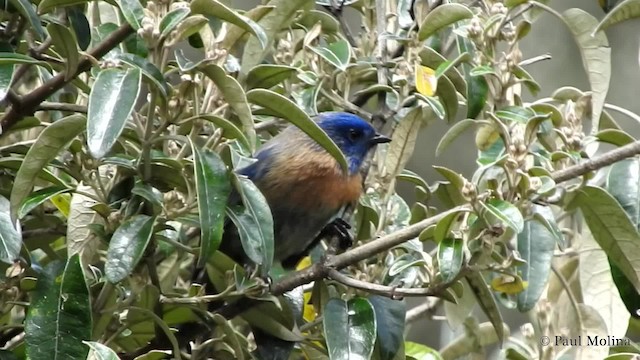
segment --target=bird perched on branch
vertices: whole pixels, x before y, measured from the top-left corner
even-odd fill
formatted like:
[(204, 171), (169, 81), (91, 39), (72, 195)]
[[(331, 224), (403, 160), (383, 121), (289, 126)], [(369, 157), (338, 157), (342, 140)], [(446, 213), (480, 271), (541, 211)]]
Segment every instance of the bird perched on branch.
[[(344, 171), (332, 155), (297, 127), (290, 126), (264, 144), (256, 155), (256, 162), (238, 171), (252, 180), (264, 195), (270, 207), (274, 222), (274, 260), (281, 261), (284, 268), (291, 268), (314, 247), (326, 232), (336, 231), (340, 234), (348, 234), (348, 224), (337, 217), (343, 208), (356, 203), (362, 192), (362, 183), (361, 168), (369, 151), (378, 144), (389, 142), (389, 138), (377, 133), (369, 123), (355, 115), (342, 112), (326, 112), (318, 116), (317, 124), (321, 127), (343, 152), (348, 162), (348, 171)], [(237, 229), (229, 220), (226, 225), (220, 250), (240, 263), (247, 264), (248, 260), (242, 248)]]

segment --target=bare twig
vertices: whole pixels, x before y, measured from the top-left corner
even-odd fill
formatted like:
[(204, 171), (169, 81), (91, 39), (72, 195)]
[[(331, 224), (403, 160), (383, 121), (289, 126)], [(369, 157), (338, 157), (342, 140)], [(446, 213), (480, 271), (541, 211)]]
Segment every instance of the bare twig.
[(386, 296), (392, 299), (400, 299), (404, 297), (416, 297), (433, 296), (437, 295), (464, 276), (468, 270), (461, 270), (456, 278), (449, 282), (440, 283), (426, 288), (404, 288), (392, 287), (368, 282), (355, 279), (345, 275), (334, 269), (330, 269), (328, 272), (328, 277), (347, 286), (375, 294)]
[(72, 104), (66, 103), (50, 102), (44, 101), (37, 106), (36, 110), (41, 111), (64, 111), (82, 113), (87, 113), (87, 106)]
[(91, 58), (99, 59), (124, 40), (128, 36), (134, 32), (133, 28), (127, 23), (125, 23), (107, 37), (99, 44), (88, 52), (88, 55), (82, 58), (75, 73), (65, 81), (65, 73), (60, 73), (29, 93), (19, 98), (19, 101), (10, 101), (10, 106), (8, 110), (0, 121), (1, 129), (5, 132), (25, 116), (33, 114), (42, 102), (80, 74), (90, 69), (91, 65)]
[(425, 302), (415, 307), (410, 309), (406, 312), (405, 319), (405, 323), (411, 323), (415, 321), (424, 317), (429, 317), (434, 315), (438, 306), (442, 301), (440, 298), (431, 297), (425, 299)]
[(563, 182), (586, 174), (630, 157), (640, 154), (640, 141), (636, 141), (626, 145), (610, 151), (604, 154), (577, 165), (572, 166), (562, 170), (557, 171), (552, 174), (552, 179), (557, 183)]

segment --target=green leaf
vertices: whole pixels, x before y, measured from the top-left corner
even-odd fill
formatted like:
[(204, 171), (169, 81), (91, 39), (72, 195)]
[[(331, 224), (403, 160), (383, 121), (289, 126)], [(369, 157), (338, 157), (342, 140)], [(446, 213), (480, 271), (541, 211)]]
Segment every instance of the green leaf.
[(206, 17), (201, 15), (191, 15), (179, 23), (175, 29), (170, 35), (164, 46), (172, 46), (185, 39), (189, 38), (194, 35), (199, 36), (199, 31), (208, 24), (209, 24), (210, 20)]
[(310, 47), (310, 49), (340, 70), (345, 71), (349, 63), (351, 52), (351, 47), (349, 43), (343, 39), (338, 40), (338, 41), (331, 43), (324, 47)]
[(235, 209), (231, 209), (226, 213), (234, 223), (238, 229), (243, 248), (247, 256), (255, 263), (261, 265), (263, 274), (267, 274), (273, 264), (274, 248), (273, 218), (268, 204), (263, 194), (250, 179), (244, 176), (233, 174), (232, 178), (236, 189), (239, 193), (245, 210), (241, 211)]
[(144, 15), (144, 10), (142, 6), (138, 0), (116, 0), (117, 3), (121, 10), (124, 17), (129, 24), (136, 30), (141, 29), (141, 22)]
[(0, 52), (0, 65), (28, 64), (44, 64), (44, 62), (35, 59), (29, 56), (17, 53), (9, 52)]
[[(2, 54), (7, 54), (5, 53), (0, 53), (0, 99), (5, 99), (6, 96), (11, 84), (13, 78), (14, 70), (14, 64), (9, 63), (1, 64), (2, 60), (1, 58)], [(6, 49), (1, 49), (4, 50)]]
[(105, 266), (105, 273), (107, 280), (113, 283), (117, 283), (126, 278), (133, 270), (142, 257), (153, 233), (153, 225), (156, 218), (149, 216), (140, 214), (132, 217), (123, 222), (114, 233), (109, 244)]
[(292, 75), (298, 71), (298, 69), (294, 67), (282, 65), (261, 64), (250, 70), (247, 76), (246, 83), (248, 89), (259, 88), (269, 89), (279, 84), (285, 80), (289, 79)]
[(144, 76), (153, 83), (160, 92), (162, 96), (166, 98), (171, 91), (171, 89), (159, 69), (149, 61), (137, 55), (126, 53), (122, 53), (115, 55), (115, 58), (133, 67), (139, 68)]
[(18, 212), (18, 219), (21, 219), (29, 213), (29, 212), (53, 197), (57, 195), (65, 193), (72, 190), (64, 186), (53, 186), (38, 190), (27, 197), (20, 208)]
[(42, 0), (38, 5), (38, 14), (45, 14), (56, 8), (63, 7), (68, 7), (76, 5), (80, 5), (88, 2), (88, 0)]
[(91, 31), (89, 23), (84, 13), (74, 6), (73, 8), (67, 10), (67, 14), (71, 27), (73, 30), (78, 43), (79, 48), (83, 51), (87, 49), (91, 41)]
[(385, 171), (392, 178), (400, 174), (405, 167), (412, 155), (414, 151), (419, 130), (425, 125), (423, 109), (418, 106), (409, 111), (400, 121), (392, 135), (392, 140), (388, 147), (385, 160)]
[[(547, 206), (533, 206), (532, 209), (532, 215), (533, 219), (537, 221), (545, 227), (553, 236), (560, 250), (564, 250), (567, 246), (566, 241), (564, 235), (561, 231), (556, 222), (555, 217), (552, 210)], [(545, 177), (543, 176), (541, 179)]]
[(458, 109), (458, 96), (455, 88), (451, 81), (445, 76), (439, 76), (436, 91), (436, 93), (442, 104), (443, 104), (447, 122), (450, 123), (454, 122), (456, 120), (456, 116)]
[(16, 175), (10, 198), (11, 202), (11, 218), (15, 219), (18, 211), (24, 200), (31, 192), (36, 178), (39, 174), (58, 154), (62, 150), (66, 148), (77, 135), (84, 131), (86, 124), (86, 118), (82, 115), (75, 114), (61, 119), (51, 124), (42, 131), (27, 153)]
[(224, 118), (220, 117), (216, 115), (199, 115), (184, 120), (179, 123), (182, 124), (188, 124), (195, 120), (201, 119), (210, 122), (219, 128), (223, 130), (223, 135), (228, 138), (237, 139), (240, 144), (248, 151), (250, 152), (252, 148), (249, 141), (245, 136), (243, 132), (234, 124), (230, 121)]
[(499, 345), (502, 346), (505, 336), (505, 332), (502, 317), (494, 297), (483, 277), (480, 272), (473, 272), (466, 276), (467, 281), (478, 302), (484, 313), (490, 321), (494, 328), (499, 342)]
[(218, 154), (206, 149), (200, 149), (192, 144), (194, 156), (194, 163), (195, 177), (201, 234), (201, 248), (197, 266), (202, 267), (211, 256), (218, 248), (222, 239), (223, 230), (225, 218), (225, 208), (231, 189), (227, 174), (226, 166)]
[(520, 211), (512, 204), (503, 200), (493, 199), (485, 203), (481, 203), (484, 209), (490, 214), (504, 223), (511, 228), (517, 233), (520, 233), (524, 228), (524, 220)]
[(435, 152), (436, 156), (440, 156), (445, 149), (463, 132), (468, 128), (472, 126), (478, 122), (473, 119), (465, 119), (458, 122), (451, 127), (444, 135), (440, 140), (438, 144)]
[(311, 9), (314, 5), (314, 0), (274, 0), (269, 3), (274, 8), (258, 22), (265, 32), (267, 39), (266, 45), (264, 45), (255, 37), (250, 37), (247, 42), (244, 49), (241, 62), (242, 66), (241, 73), (246, 74), (257, 65), (261, 63), (265, 56), (270, 52), (276, 36), (283, 28), (287, 28), (295, 19), (295, 14), (300, 10), (305, 9)]
[(460, 64), (469, 62), (472, 60), (472, 56), (468, 52), (464, 52), (454, 59), (450, 61), (448, 60), (440, 64), (437, 68), (435, 72), (435, 77), (441, 77), (450, 70)]
[(500, 119), (504, 121), (518, 122), (524, 124), (528, 122), (530, 118), (536, 115), (534, 111), (530, 109), (519, 106), (507, 106), (495, 112), (495, 115)]
[(16, 229), (10, 215), (10, 202), (2, 196), (0, 196), (0, 261), (4, 262), (8, 264), (12, 264), (19, 258), (20, 250), (22, 243), (22, 238), (20, 233)]
[(39, 275), (35, 292), (32, 297), (25, 321), (25, 332), (26, 350), (28, 358), (34, 360), (85, 360), (89, 349), (81, 341), (91, 339), (92, 331), (92, 323), (89, 291), (85, 279), (79, 256), (75, 255), (68, 259), (66, 265), (60, 262), (49, 263)]
[(369, 295), (368, 299), (375, 313), (376, 325), (376, 332), (377, 338), (376, 342), (379, 350), (378, 355), (380, 360), (392, 360), (401, 349), (404, 339), (403, 335), (405, 327), (406, 306), (403, 301), (391, 299), (380, 295)]
[(418, 34), (418, 40), (423, 41), (441, 29), (454, 23), (461, 20), (473, 18), (473, 12), (465, 5), (453, 3), (449, 3), (437, 7), (432, 11), (430, 11), (421, 24)]
[(281, 298), (277, 298), (277, 304), (270, 302), (264, 302), (256, 306), (251, 307), (243, 312), (241, 316), (245, 320), (253, 327), (261, 330), (268, 334), (280, 339), (293, 342), (298, 342), (304, 340), (295, 326), (295, 321), (293, 317), (293, 312), (288, 303)]
[(448, 238), (444, 238), (438, 245), (438, 252), (437, 254), (440, 273), (443, 282), (449, 282), (455, 279), (455, 278), (460, 272), (464, 258), (463, 247), (463, 243), (462, 239)]
[(640, 243), (640, 238), (637, 229), (618, 202), (611, 195), (601, 188), (592, 186), (586, 186), (579, 190), (568, 209), (578, 207), (581, 211), (596, 241), (607, 254), (610, 259), (624, 274), (633, 284), (637, 290), (640, 290), (640, 256), (637, 250)]
[(193, 13), (216, 17), (239, 27), (254, 35), (263, 49), (267, 46), (269, 38), (262, 27), (248, 17), (239, 14), (234, 10), (228, 7), (222, 3), (216, 0), (195, 0), (190, 3), (191, 10)]
[(335, 158), (345, 172), (349, 169), (345, 156), (329, 136), (303, 111), (289, 99), (273, 91), (264, 89), (254, 89), (247, 92), (247, 98), (250, 102), (263, 107), (271, 111), (278, 116), (290, 122), (299, 128), (320, 145)]
[(9, 3), (15, 7), (23, 18), (27, 20), (35, 32), (35, 33), (40, 41), (44, 40), (46, 38), (46, 34), (41, 24), (41, 21), (34, 8), (30, 1), (26, 0), (9, 0)]
[(611, 76), (611, 50), (606, 35), (602, 32), (593, 33), (598, 24), (597, 20), (592, 16), (583, 10), (575, 8), (571, 8), (563, 13), (563, 19), (573, 34), (581, 53), (584, 68), (586, 69), (592, 93), (592, 115), (591, 119), (592, 123), (592, 134), (598, 131), (601, 114), (605, 103)]
[(161, 21), (159, 25), (160, 34), (160, 38), (166, 38), (172, 30), (174, 30), (184, 19), (188, 17), (190, 13), (190, 9), (185, 7), (180, 7), (171, 11), (164, 16)]
[(487, 99), (489, 88), (486, 79), (482, 76), (469, 76), (467, 79), (467, 118), (474, 119), (481, 113), (484, 108)]
[(607, 130), (602, 130), (598, 132), (595, 136), (599, 141), (607, 143), (618, 146), (623, 146), (631, 143), (636, 140), (626, 132), (622, 130), (614, 129), (605, 129)]
[(551, 263), (556, 242), (552, 233), (542, 224), (534, 220), (527, 220), (524, 225), (524, 229), (517, 237), (517, 249), (523, 259), (526, 260), (526, 264), (519, 266), (518, 268), (523, 281), (527, 281), (528, 285), (523, 291), (517, 294), (517, 306), (519, 311), (526, 312), (530, 310), (536, 305), (546, 286), (551, 268)]
[(89, 355), (89, 359), (104, 360), (119, 360), (119, 358), (114, 350), (105, 345), (98, 342), (90, 341), (82, 341), (89, 347), (91, 351)]
[(54, 48), (65, 60), (65, 81), (69, 81), (77, 71), (80, 56), (78, 50), (74, 37), (68, 27), (52, 22), (47, 25), (47, 31), (51, 37)]
[(101, 71), (96, 79), (89, 97), (87, 129), (87, 141), (89, 153), (95, 158), (99, 159), (105, 156), (116, 142), (123, 130), (127, 121), (133, 110), (140, 92), (141, 78), (141, 71), (137, 68), (125, 70), (117, 68), (110, 68)]
[(443, 360), (439, 353), (435, 350), (424, 345), (418, 343), (412, 342), (405, 342), (404, 346), (407, 359), (424, 360)]
[(243, 129), (247, 136), (252, 150), (254, 150), (253, 144), (256, 144), (256, 136), (251, 110), (247, 101), (248, 94), (246, 94), (236, 79), (226, 74), (224, 70), (220, 66), (213, 64), (208, 64), (201, 67), (201, 71), (214, 82), (242, 123)]
[(605, 30), (611, 26), (629, 19), (632, 19), (640, 17), (640, 0), (626, 0), (618, 5), (604, 17), (593, 31), (595, 33)]
[(324, 334), (330, 359), (335, 360), (364, 359), (369, 359), (373, 351), (376, 338), (376, 315), (373, 307), (367, 299), (357, 297), (348, 301), (348, 302), (337, 298), (333, 298), (328, 301), (323, 311)]

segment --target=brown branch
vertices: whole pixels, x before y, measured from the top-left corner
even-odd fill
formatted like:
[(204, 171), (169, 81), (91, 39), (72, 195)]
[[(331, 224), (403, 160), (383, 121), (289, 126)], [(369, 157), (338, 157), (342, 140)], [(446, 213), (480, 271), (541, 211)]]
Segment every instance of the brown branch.
[(82, 58), (75, 73), (66, 81), (64, 73), (59, 73), (39, 87), (27, 94), (21, 97), (19, 101), (10, 101), (10, 107), (0, 122), (3, 134), (25, 116), (33, 114), (41, 103), (76, 77), (91, 68), (91, 58), (99, 59), (120, 43), (134, 31), (127, 22), (112, 33), (99, 44), (88, 52), (88, 55)]
[(597, 170), (627, 158), (640, 154), (640, 141), (636, 141), (626, 145), (610, 151), (604, 154), (577, 165), (572, 166), (562, 170), (557, 171), (551, 174), (552, 179), (557, 183), (563, 182), (586, 174), (592, 171)]
[(307, 268), (289, 275), (274, 283), (271, 288), (271, 293), (276, 296), (293, 289), (297, 287), (328, 276), (331, 270), (339, 270), (357, 262), (364, 260), (376, 254), (389, 249), (417, 236), (425, 229), (430, 226), (436, 225), (439, 220), (448, 215), (456, 212), (469, 211), (469, 206), (460, 206), (426, 219), (390, 234), (376, 239), (338, 255), (328, 258), (324, 261), (318, 262)]
[(388, 297), (392, 299), (400, 299), (404, 297), (415, 297), (436, 296), (459, 280), (468, 272), (468, 269), (462, 269), (455, 278), (451, 281), (441, 283), (425, 288), (403, 288), (387, 286), (368, 282), (355, 279), (341, 273), (334, 269), (330, 269), (328, 273), (328, 277), (344, 285), (371, 293)]

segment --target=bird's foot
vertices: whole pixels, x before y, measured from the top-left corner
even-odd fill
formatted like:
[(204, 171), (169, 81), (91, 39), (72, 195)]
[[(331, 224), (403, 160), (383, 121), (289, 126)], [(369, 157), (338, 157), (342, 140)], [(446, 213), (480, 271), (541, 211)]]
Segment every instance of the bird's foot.
[(343, 251), (349, 248), (353, 245), (353, 238), (349, 231), (353, 227), (342, 218), (335, 218), (332, 222), (325, 226), (323, 230), (324, 235), (329, 236), (336, 236), (339, 240), (339, 250)]

